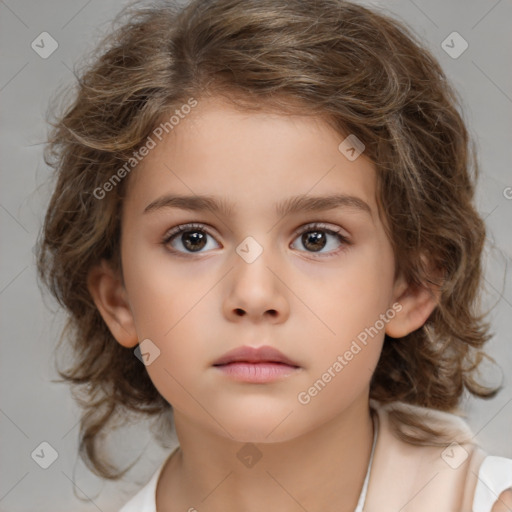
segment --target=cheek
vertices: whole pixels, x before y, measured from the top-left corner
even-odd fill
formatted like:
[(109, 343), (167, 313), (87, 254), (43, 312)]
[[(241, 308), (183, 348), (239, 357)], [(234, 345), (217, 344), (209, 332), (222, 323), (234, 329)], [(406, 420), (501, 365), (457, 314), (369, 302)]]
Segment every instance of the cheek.
[(339, 352), (314, 376), (312, 380), (302, 387), (295, 397), (299, 413), (309, 418), (314, 418), (315, 422), (322, 423), (336, 415), (339, 411), (347, 409), (354, 401), (368, 390), (374, 370), (377, 364), (382, 344), (380, 340), (375, 339), (373, 344), (365, 347), (360, 344), (359, 352), (352, 355), (352, 359), (349, 362), (343, 352)]
[(370, 385), (371, 378), (379, 359), (384, 339), (385, 322), (381, 318), (391, 318), (389, 300), (393, 274), (392, 259), (384, 253), (379, 257), (374, 252), (358, 253), (357, 261), (352, 260), (340, 269), (335, 278), (326, 283), (322, 293), (311, 296), (312, 310), (316, 307), (331, 332), (321, 329), (328, 334), (317, 337), (317, 349), (312, 355), (308, 376), (302, 381), (301, 394), (297, 396), (297, 401), (307, 414), (316, 417), (320, 421), (325, 420), (334, 411), (344, 409)]
[(173, 259), (162, 249), (143, 250), (142, 246), (135, 246), (127, 249), (128, 256), (123, 264), (125, 273), (125, 280), (131, 307), (136, 326), (137, 333), (141, 336), (159, 338), (163, 340), (172, 332), (181, 319), (194, 314), (194, 308), (211, 286), (207, 274), (201, 277), (201, 265), (190, 266)]
[(389, 301), (392, 286), (394, 262), (391, 251), (384, 247), (382, 251), (370, 250), (361, 250), (353, 257), (347, 258), (335, 273), (331, 273), (331, 279), (324, 281), (321, 289), (314, 288), (315, 293), (309, 293), (309, 304), (323, 321), (324, 326), (316, 322), (318, 329), (314, 330), (310, 328), (308, 338), (316, 338), (317, 349), (312, 354), (308, 375), (302, 382), (303, 401), (297, 401), (310, 412), (321, 415), (325, 409), (338, 409), (344, 407), (368, 386), (381, 353), (384, 337), (385, 324), (381, 316), (391, 318)]
[[(374, 324), (388, 308), (392, 289), (393, 271), (393, 260), (389, 253), (369, 250), (359, 250), (341, 261), (337, 268), (330, 268), (328, 274), (318, 275), (310, 274), (307, 284), (302, 293), (307, 297), (307, 303), (312, 310), (316, 309), (333, 336), (346, 340), (358, 334), (361, 330)], [(315, 278), (319, 280), (320, 286), (314, 286)]]
[(208, 358), (208, 337), (204, 335), (205, 319), (208, 313), (208, 291), (212, 289), (213, 279), (206, 274), (202, 278), (200, 269), (196, 266), (193, 274), (182, 265), (177, 264), (156, 251), (144, 253), (142, 249), (137, 247), (126, 248), (128, 256), (123, 263), (124, 276), (138, 340), (150, 339), (160, 353), (146, 368), (151, 379), (159, 391), (167, 400), (179, 403), (184, 392), (180, 383), (188, 389), (192, 387), (189, 378), (190, 369), (202, 365)]

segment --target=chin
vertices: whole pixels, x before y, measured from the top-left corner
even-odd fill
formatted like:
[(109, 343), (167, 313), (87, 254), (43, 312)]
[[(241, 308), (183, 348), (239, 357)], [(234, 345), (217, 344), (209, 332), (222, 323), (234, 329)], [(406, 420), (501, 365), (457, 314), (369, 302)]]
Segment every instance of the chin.
[[(222, 435), (238, 442), (247, 443), (268, 443), (285, 442), (293, 439), (303, 434), (307, 431), (307, 425), (301, 425), (297, 423), (297, 413), (291, 405), (287, 407), (281, 404), (280, 406), (268, 407), (264, 408), (263, 406), (255, 407), (242, 407), (238, 408), (230, 407), (229, 412), (218, 416), (224, 418), (221, 422), (226, 431), (222, 430), (218, 433)], [(218, 431), (218, 425), (216, 425), (216, 431)], [(230, 436), (225, 432), (229, 432)]]

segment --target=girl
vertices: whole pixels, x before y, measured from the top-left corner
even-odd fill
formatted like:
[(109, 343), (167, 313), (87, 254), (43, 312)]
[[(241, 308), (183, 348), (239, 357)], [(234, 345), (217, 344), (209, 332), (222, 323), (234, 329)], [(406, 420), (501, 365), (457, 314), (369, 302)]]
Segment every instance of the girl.
[(512, 460), (484, 453), (457, 408), (464, 390), (483, 398), (495, 396), (496, 390), (483, 387), (474, 378), (490, 335), (482, 314), (477, 311), (485, 228), (473, 204), (476, 164), (455, 95), (436, 61), (398, 21), (342, 0), (194, 0), (182, 9), (170, 4), (135, 10), (100, 47), (100, 54), (81, 76), (75, 101), (55, 124), (45, 160), (57, 170), (57, 181), (44, 224), (38, 259), (40, 277), (70, 314), (68, 328), (77, 360), (61, 375), (82, 389), (81, 455), (96, 473), (110, 479), (122, 476), (102, 452), (100, 439), (128, 410), (168, 418), (171, 407), (179, 445), (122, 512), (229, 511), (343, 511), (486, 512), (512, 509)]

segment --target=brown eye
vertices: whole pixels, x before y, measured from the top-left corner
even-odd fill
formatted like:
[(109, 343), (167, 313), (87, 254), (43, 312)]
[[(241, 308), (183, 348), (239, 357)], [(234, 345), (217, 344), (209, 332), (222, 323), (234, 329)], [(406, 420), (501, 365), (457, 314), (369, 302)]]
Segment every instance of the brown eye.
[(205, 233), (197, 231), (187, 231), (182, 233), (180, 238), (181, 242), (186, 249), (193, 252), (201, 250), (206, 244), (206, 239), (207, 235)]
[(304, 247), (308, 248), (310, 250), (315, 252), (319, 251), (324, 248), (327, 243), (327, 240), (325, 234), (319, 231), (309, 231), (302, 234), (301, 237), (301, 241)]
[[(327, 256), (336, 254), (342, 250), (348, 245), (350, 245), (348, 238), (340, 234), (340, 232), (327, 228), (321, 224), (315, 224), (313, 225), (309, 225), (302, 229), (297, 235), (300, 240), (300, 245), (306, 249), (306, 252), (324, 254)], [(326, 251), (322, 250), (327, 247)]]
[(214, 238), (203, 227), (202, 225), (192, 225), (188, 224), (178, 226), (167, 233), (162, 242), (166, 246), (171, 246), (171, 250), (174, 252), (187, 254), (188, 253), (197, 253), (204, 252), (203, 250), (208, 244), (208, 238)]

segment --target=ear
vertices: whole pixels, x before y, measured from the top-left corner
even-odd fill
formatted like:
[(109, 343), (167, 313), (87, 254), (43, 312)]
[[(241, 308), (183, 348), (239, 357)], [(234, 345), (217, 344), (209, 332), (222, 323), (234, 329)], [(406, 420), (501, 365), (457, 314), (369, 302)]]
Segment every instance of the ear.
[(128, 302), (126, 290), (120, 277), (104, 259), (100, 264), (92, 268), (89, 272), (87, 283), (89, 291), (101, 315), (115, 339), (123, 346), (128, 348), (136, 346), (138, 342), (133, 316)]
[[(400, 304), (401, 310), (396, 309), (396, 315), (387, 323), (385, 332), (389, 337), (396, 338), (401, 338), (423, 326), (439, 302), (441, 295), (440, 286), (425, 284), (421, 286), (414, 286), (406, 282), (405, 278), (401, 274), (396, 280), (394, 286), (394, 303)], [(436, 277), (441, 276), (438, 271)]]

